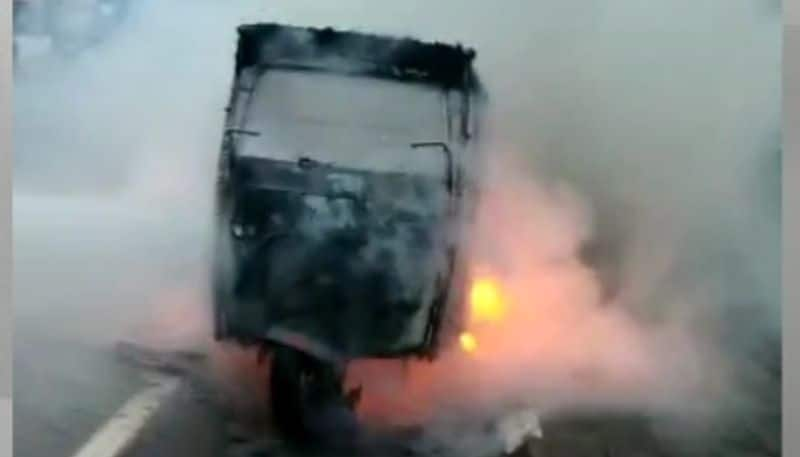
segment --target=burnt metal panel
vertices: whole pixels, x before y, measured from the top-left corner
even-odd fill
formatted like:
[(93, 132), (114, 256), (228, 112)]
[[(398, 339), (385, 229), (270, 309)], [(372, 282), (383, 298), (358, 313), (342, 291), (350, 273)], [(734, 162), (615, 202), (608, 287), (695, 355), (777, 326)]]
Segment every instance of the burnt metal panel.
[(459, 88), (472, 91), (479, 91), (480, 84), (472, 68), (472, 63), (476, 55), (475, 50), (458, 45), (451, 45), (438, 42), (426, 42), (411, 38), (398, 38), (330, 28), (299, 27), (272, 23), (240, 25), (236, 61), (236, 75), (240, 73), (244, 68), (263, 65), (302, 68), (307, 65), (325, 68), (331, 71), (341, 71), (344, 67), (335, 63), (347, 62), (361, 65), (362, 71), (375, 76), (432, 83), (447, 88)]

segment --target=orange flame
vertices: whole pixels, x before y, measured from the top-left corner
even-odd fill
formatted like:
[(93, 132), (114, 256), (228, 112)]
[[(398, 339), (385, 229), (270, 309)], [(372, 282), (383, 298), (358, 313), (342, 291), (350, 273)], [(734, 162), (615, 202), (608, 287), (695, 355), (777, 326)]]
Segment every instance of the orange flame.
[(470, 301), (471, 319), (473, 323), (486, 322), (498, 322), (502, 320), (506, 313), (506, 307), (498, 285), (494, 280), (487, 278), (479, 278), (473, 282), (470, 293)]
[[(497, 281), (488, 277), (479, 277), (472, 282), (469, 297), (470, 313), (469, 318), (472, 325), (474, 326), (486, 323), (490, 323), (495, 324), (501, 322), (505, 317), (507, 313), (507, 306)], [(462, 350), (468, 353), (474, 353), (478, 348), (478, 339), (472, 331), (465, 330), (459, 336), (459, 342)]]
[(465, 352), (470, 353), (474, 352), (478, 346), (477, 340), (473, 334), (468, 332), (462, 332), (459, 337), (459, 341), (462, 348)]

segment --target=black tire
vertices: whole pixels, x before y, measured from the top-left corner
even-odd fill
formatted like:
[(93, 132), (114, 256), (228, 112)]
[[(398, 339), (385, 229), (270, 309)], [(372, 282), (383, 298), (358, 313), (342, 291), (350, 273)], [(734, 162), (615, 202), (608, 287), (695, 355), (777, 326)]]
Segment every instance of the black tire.
[(312, 426), (316, 414), (333, 404), (344, 401), (342, 385), (342, 377), (332, 365), (290, 347), (280, 346), (273, 350), (270, 378), (270, 398), (273, 421), (277, 429), (289, 439), (300, 442), (309, 439), (313, 433)]
[(283, 434), (295, 439), (301, 439), (304, 434), (304, 420), (301, 381), (303, 374), (301, 359), (303, 355), (289, 348), (279, 347), (274, 350), (271, 366), (270, 379), (270, 398), (273, 421), (277, 429)]

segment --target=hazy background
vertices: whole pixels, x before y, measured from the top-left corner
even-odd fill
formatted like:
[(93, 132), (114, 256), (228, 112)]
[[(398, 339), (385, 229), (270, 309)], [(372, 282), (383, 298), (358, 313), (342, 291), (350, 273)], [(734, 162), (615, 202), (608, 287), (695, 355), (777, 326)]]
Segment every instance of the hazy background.
[[(706, 439), (753, 434), (772, 443), (779, 434), (780, 312), (781, 11), (779, 2), (763, 0), (663, 1), (507, 1), (501, 6), (479, 1), (329, 2), (228, 2), (167, 0), (140, 3), (127, 24), (108, 43), (74, 60), (36, 58), (19, 72), (15, 85), (14, 166), (15, 288), (18, 335), (44, 333), (105, 343), (121, 335), (149, 334), (177, 342), (203, 328), (212, 179), (233, 63), (236, 24), (260, 20), (344, 27), (467, 44), (478, 49), (477, 65), (488, 91), (488, 152), (528, 163), (533, 172), (514, 202), (522, 240), (550, 247), (535, 226), (564, 211), (530, 209), (565, 207), (546, 187), (559, 180), (582, 204), (567, 207), (568, 221), (550, 230), (568, 230), (569, 259), (585, 259), (598, 277), (578, 289), (598, 292), (585, 306), (612, 303), (623, 310), (627, 328), (678, 328), (690, 352), (701, 345), (720, 366), (721, 401)], [(523, 251), (506, 232), (501, 244), (507, 252)], [(675, 346), (666, 344), (645, 355), (662, 356)], [(491, 182), (518, 181), (501, 170)], [(675, 356), (677, 367), (693, 357)], [(584, 275), (583, 265), (568, 271)], [(538, 368), (534, 356), (525, 367)]]

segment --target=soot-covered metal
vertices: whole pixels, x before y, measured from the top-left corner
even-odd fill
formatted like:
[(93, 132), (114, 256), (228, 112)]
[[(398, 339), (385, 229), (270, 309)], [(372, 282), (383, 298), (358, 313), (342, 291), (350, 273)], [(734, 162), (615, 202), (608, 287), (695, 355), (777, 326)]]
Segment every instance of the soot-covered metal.
[(341, 390), (340, 366), (352, 358), (434, 356), (441, 340), (439, 331), (447, 310), (462, 299), (465, 274), (461, 264), (459, 238), (470, 198), (468, 162), (476, 158), (474, 144), (477, 80), (471, 67), (475, 52), (456, 46), (325, 29), (312, 29), (270, 24), (240, 26), (235, 71), (218, 169), (214, 269), (215, 337), (274, 350), (272, 371), (276, 414), (297, 425), (297, 412), (309, 394), (304, 380), (310, 376), (325, 398), (336, 398)]
[[(378, 202), (376, 195), (388, 186), (405, 191), (405, 195), (393, 195), (396, 199), (447, 200), (447, 191), (439, 180), (398, 174), (376, 173), (319, 165), (309, 169), (299, 164), (244, 157), (238, 161), (233, 176), (238, 188), (231, 216), (231, 227), (239, 257), (241, 272), (235, 280), (233, 292), (237, 299), (252, 305), (238, 309), (247, 318), (230, 320), (231, 331), (254, 335), (278, 327), (298, 333), (327, 347), (329, 351), (350, 356), (383, 355), (421, 350), (425, 341), (407, 337), (416, 333), (408, 328), (417, 323), (427, 309), (425, 288), (446, 243), (447, 217), (444, 206), (435, 209), (433, 204), (408, 209), (394, 203)], [(432, 293), (441, 295), (447, 292), (438, 288)]]
[(472, 63), (476, 55), (473, 49), (436, 42), (426, 42), (411, 38), (394, 38), (371, 34), (327, 28), (297, 27), (271, 23), (240, 26), (238, 48), (236, 56), (236, 71), (237, 75), (245, 68), (255, 65), (311, 65), (333, 58), (366, 64), (362, 71), (376, 76), (425, 82), (449, 88), (462, 87), (477, 91), (480, 87), (478, 79), (472, 68)]

